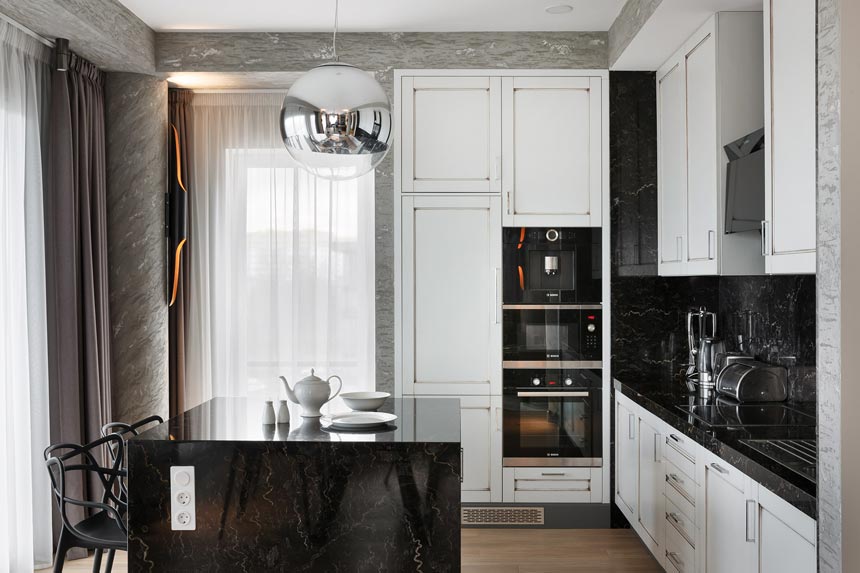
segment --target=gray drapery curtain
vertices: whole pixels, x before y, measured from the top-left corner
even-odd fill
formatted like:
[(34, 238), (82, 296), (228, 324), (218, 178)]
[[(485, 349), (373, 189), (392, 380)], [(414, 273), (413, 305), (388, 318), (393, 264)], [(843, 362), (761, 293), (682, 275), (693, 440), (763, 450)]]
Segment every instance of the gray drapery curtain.
[[(46, 257), (51, 433), (52, 442), (86, 443), (99, 438), (101, 425), (111, 420), (110, 368), (110, 321), (109, 317), (106, 215), (106, 177), (103, 73), (86, 60), (72, 54), (67, 71), (53, 71), (49, 128), (48, 177), (45, 194)], [(88, 499), (101, 488), (94, 477), (92, 483), (67, 483), (73, 497)]]
[[(189, 257), (193, 255), (193, 244), (191, 238), (191, 227), (190, 212), (186, 210), (188, 238), (179, 268), (178, 288), (176, 298), (169, 310), (169, 413), (171, 417), (186, 411), (186, 387), (185, 368), (186, 329), (188, 313), (187, 297), (189, 292)], [(177, 131), (178, 136), (179, 158), (178, 164), (182, 180), (189, 194), (193, 192), (190, 163), (194, 154), (190, 152), (192, 121), (192, 116), (189, 109), (194, 93), (190, 90), (170, 89), (168, 94), (169, 122)], [(168, 178), (173, 178), (177, 174), (171, 173)]]

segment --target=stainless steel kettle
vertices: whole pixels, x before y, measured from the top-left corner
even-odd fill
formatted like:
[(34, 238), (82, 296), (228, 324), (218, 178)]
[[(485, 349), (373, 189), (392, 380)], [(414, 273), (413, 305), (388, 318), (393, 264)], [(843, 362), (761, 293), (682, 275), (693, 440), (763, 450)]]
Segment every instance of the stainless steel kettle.
[(712, 391), (716, 386), (715, 380), (717, 372), (716, 370), (717, 354), (725, 354), (726, 350), (724, 341), (715, 337), (701, 337), (699, 345), (696, 355), (696, 368), (698, 372), (698, 386), (701, 393), (703, 390)]

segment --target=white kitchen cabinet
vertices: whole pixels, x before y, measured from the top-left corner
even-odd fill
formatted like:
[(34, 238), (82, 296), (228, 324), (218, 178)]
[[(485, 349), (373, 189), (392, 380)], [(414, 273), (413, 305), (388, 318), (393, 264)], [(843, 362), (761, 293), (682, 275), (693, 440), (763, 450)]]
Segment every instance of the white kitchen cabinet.
[(475, 397), (461, 397), (461, 446), (463, 450), (463, 463), (461, 491), (462, 502), (502, 502), (502, 400), (500, 396)]
[(635, 523), (637, 519), (638, 507), (638, 463), (639, 449), (637, 437), (637, 416), (636, 411), (632, 404), (616, 396), (615, 409), (615, 498), (616, 504), (631, 523)]
[(401, 107), (400, 138), (401, 192), (499, 193), (501, 184), (501, 118), (500, 77), (464, 76), (442, 77), (404, 76), (401, 80), (400, 103)]
[(698, 506), (703, 508), (702, 532), (704, 550), (701, 556), (704, 562), (703, 572), (708, 573), (752, 573), (757, 570), (755, 562), (755, 536), (753, 519), (755, 503), (751, 480), (738, 470), (717, 457), (711, 455), (705, 457), (701, 468), (700, 489), (700, 502)]
[(759, 231), (724, 234), (727, 157), (722, 146), (761, 128), (764, 119), (762, 99), (764, 84), (762, 51), (759, 47), (762, 14), (757, 12), (725, 12), (716, 14), (685, 43), (657, 72), (658, 144), (658, 267), (660, 275), (734, 275), (763, 274), (764, 267)]
[(601, 226), (601, 197), (608, 179), (607, 102), (602, 75), (576, 77), (502, 77), (503, 191), (505, 201), (504, 226)]
[(757, 561), (759, 566), (758, 573), (813, 573), (817, 570), (816, 521), (763, 487), (757, 486), (756, 521), (753, 526), (757, 531)]
[(602, 467), (508, 467), (503, 469), (503, 501), (515, 503), (601, 503), (603, 491), (602, 484), (603, 478)]
[(816, 0), (764, 0), (765, 95), (765, 131), (766, 143), (765, 166), (765, 220), (763, 224), (763, 246), (766, 256), (767, 273), (816, 273)]
[[(616, 484), (615, 501), (643, 542), (655, 555), (666, 571), (717, 573), (814, 573), (817, 565), (816, 524), (814, 520), (713, 453), (699, 445), (621, 394), (616, 394), (615, 460)], [(652, 477), (658, 468), (662, 468), (663, 496), (655, 498)], [(666, 519), (657, 526), (652, 518), (658, 510)], [(660, 444), (655, 458), (654, 442)]]
[(501, 227), (500, 196), (431, 196), (403, 195), (400, 222), (401, 246), (400, 250), (401, 300), (400, 317), (402, 393), (408, 395), (501, 395)]
[(665, 479), (660, 444), (663, 437), (656, 424), (641, 415), (638, 419), (639, 435), (639, 449), (638, 453), (639, 467), (638, 492), (638, 505), (637, 520), (643, 530), (648, 537), (645, 541), (647, 546), (659, 557), (663, 541), (663, 536), (665, 520), (665, 505), (663, 496)]

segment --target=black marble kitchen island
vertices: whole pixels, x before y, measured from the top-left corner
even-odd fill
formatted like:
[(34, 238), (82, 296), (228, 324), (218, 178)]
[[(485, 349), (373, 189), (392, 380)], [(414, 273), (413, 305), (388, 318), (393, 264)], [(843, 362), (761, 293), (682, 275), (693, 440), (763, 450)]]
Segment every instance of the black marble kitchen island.
[[(128, 441), (129, 536), (129, 572), (200, 571), (460, 571), (460, 438), (459, 401), (439, 398), (389, 399), (382, 409), (399, 415), (394, 425), (378, 433), (340, 433), (326, 430), (317, 419), (303, 419), (294, 414), (291, 426), (263, 426), (260, 421), (261, 404), (257, 401), (217, 397)], [(170, 466), (195, 466), (196, 528), (193, 532), (171, 530)]]

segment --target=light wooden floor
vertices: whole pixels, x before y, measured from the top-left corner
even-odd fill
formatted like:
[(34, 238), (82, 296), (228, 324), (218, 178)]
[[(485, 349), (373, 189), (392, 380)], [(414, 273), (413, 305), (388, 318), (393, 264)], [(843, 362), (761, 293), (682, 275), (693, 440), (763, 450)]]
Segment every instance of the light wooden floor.
[[(662, 570), (632, 530), (568, 530), (464, 529), (462, 535), (462, 571), (466, 573), (550, 573), (573, 572), (658, 572)], [(68, 573), (82, 573), (91, 571), (92, 559), (67, 562), (64, 571)], [(115, 562), (113, 573), (126, 573), (126, 554), (120, 551)]]

